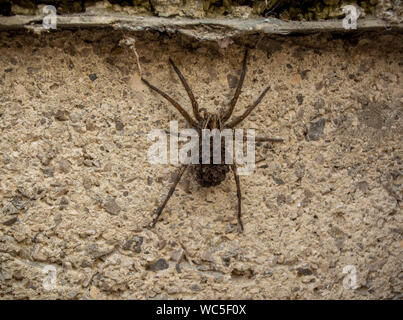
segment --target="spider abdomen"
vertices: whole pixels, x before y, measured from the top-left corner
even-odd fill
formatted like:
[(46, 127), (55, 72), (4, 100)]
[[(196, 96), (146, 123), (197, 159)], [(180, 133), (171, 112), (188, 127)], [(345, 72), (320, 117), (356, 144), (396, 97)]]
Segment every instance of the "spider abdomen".
[[(209, 160), (211, 160), (207, 162), (203, 162), (203, 142), (201, 138), (199, 141), (199, 163), (196, 168), (196, 177), (199, 184), (204, 187), (210, 187), (219, 185), (223, 181), (226, 179), (226, 175), (229, 171), (229, 165), (225, 163), (225, 141), (223, 137), (221, 139), (221, 144), (215, 145), (213, 137), (210, 137), (209, 142)], [(221, 157), (219, 162), (214, 163), (214, 154), (218, 153)], [(214, 128), (216, 127), (215, 124), (208, 123), (207, 127)], [(214, 119), (216, 117), (211, 117)]]
[(229, 171), (229, 166), (225, 164), (201, 164), (197, 166), (197, 171), (196, 175), (198, 183), (204, 187), (210, 187), (219, 185), (223, 181), (226, 179), (226, 175)]

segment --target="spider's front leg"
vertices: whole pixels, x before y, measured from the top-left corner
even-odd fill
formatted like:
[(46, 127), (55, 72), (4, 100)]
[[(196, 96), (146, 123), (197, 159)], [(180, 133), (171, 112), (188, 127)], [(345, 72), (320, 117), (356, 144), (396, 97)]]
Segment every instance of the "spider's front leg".
[(241, 213), (242, 209), (241, 204), (241, 190), (239, 176), (237, 173), (237, 168), (235, 164), (235, 163), (231, 165), (232, 172), (233, 171), (237, 189), (238, 207), (237, 219), (238, 223), (238, 229), (239, 233), (242, 233), (243, 231), (243, 224), (241, 218)]
[(157, 209), (157, 214), (152, 223), (151, 222), (151, 227), (154, 227), (158, 220), (158, 219), (162, 213), (163, 210), (168, 202), (170, 198), (173, 194), (182, 176), (186, 170), (188, 166), (187, 165), (183, 165), (179, 170), (171, 187), (168, 193), (168, 194), (163, 202)]

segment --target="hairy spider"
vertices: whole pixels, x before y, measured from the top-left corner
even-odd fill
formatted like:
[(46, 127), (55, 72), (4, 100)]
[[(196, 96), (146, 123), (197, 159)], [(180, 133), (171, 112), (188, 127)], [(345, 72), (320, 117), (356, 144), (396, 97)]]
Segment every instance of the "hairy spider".
[[(183, 109), (181, 105), (167, 94), (149, 83), (146, 79), (142, 78), (142, 81), (151, 89), (159, 94), (171, 103), (182, 115), (191, 127), (195, 129), (199, 134), (200, 159), (201, 157), (201, 144), (200, 133), (202, 129), (219, 129), (220, 131), (227, 128), (232, 129), (246, 118), (256, 107), (262, 100), (271, 86), (266, 87), (255, 102), (247, 107), (246, 111), (240, 116), (228, 121), (232, 115), (239, 96), (240, 95), (246, 72), (247, 56), (248, 51), (245, 50), (242, 66), (242, 70), (234, 96), (231, 101), (227, 110), (217, 114), (207, 113), (201, 114), (196, 100), (187, 82), (182, 74), (171, 59), (169, 57), (169, 62), (180, 79), (190, 99), (192, 106), (195, 120)], [(214, 165), (212, 160), (209, 164), (202, 164), (201, 160), (198, 165), (192, 165), (196, 170), (196, 177), (199, 184), (204, 187), (209, 187), (218, 185), (225, 180), (226, 176), (230, 169), (233, 171), (237, 190), (238, 205), (237, 218), (239, 232), (243, 232), (243, 224), (241, 218), (241, 190), (240, 181), (235, 162), (232, 164), (225, 164), (224, 162)], [(182, 165), (163, 203), (157, 208), (156, 215), (150, 227), (154, 227), (167, 203), (174, 192), (181, 178), (189, 165)], [(259, 141), (282, 141), (282, 139), (260, 138)], [(221, 149), (223, 155), (225, 148), (222, 144)]]

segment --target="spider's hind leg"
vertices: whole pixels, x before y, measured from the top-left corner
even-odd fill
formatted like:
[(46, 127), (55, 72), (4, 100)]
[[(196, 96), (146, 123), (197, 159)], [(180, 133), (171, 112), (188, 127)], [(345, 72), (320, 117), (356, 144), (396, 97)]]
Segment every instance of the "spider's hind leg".
[(241, 213), (242, 209), (241, 204), (241, 190), (239, 176), (237, 173), (237, 169), (235, 164), (234, 163), (231, 167), (232, 171), (233, 171), (237, 189), (238, 207), (237, 215), (238, 229), (239, 233), (242, 233), (243, 231), (243, 225), (241, 217)]
[(151, 227), (154, 227), (158, 220), (162, 212), (169, 200), (173, 194), (181, 178), (187, 167), (187, 166), (183, 165), (179, 170), (176, 177), (175, 178), (174, 182), (169, 191), (168, 194), (163, 202), (157, 209), (157, 214), (152, 223), (151, 222)]

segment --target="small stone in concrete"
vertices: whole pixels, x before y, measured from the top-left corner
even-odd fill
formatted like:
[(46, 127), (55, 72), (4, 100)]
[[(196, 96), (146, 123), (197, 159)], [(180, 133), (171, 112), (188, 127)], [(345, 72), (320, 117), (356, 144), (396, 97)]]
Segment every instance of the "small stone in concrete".
[(64, 110), (58, 110), (55, 115), (55, 119), (59, 121), (67, 121), (69, 118), (69, 112)]
[(135, 236), (129, 240), (124, 244), (122, 248), (125, 250), (132, 250), (137, 253), (140, 253), (141, 251), (141, 246), (143, 242), (143, 237), (139, 236)]
[(7, 221), (3, 222), (3, 225), (8, 226), (10, 226), (14, 224), (18, 219), (17, 217), (11, 217), (13, 218), (6, 220)]
[(315, 109), (319, 109), (325, 106), (325, 100), (323, 98), (319, 98), (315, 103), (314, 105)]
[(120, 206), (116, 203), (115, 199), (109, 199), (104, 205), (104, 209), (109, 213), (113, 215), (117, 215), (119, 214), (121, 210)]
[(325, 119), (322, 118), (317, 121), (311, 124), (311, 125), (308, 131), (307, 138), (308, 141), (314, 141), (319, 140), (319, 139), (323, 134), (324, 129), (325, 125)]
[(297, 272), (298, 276), (312, 275), (312, 270), (311, 270), (308, 268), (297, 268)]
[(174, 251), (171, 256), (171, 260), (175, 261), (176, 262), (180, 262), (184, 256), (184, 251), (183, 249), (179, 249), (179, 250)]
[(302, 94), (298, 94), (296, 98), (298, 102), (298, 105), (302, 105), (304, 98)]
[(146, 269), (152, 271), (158, 271), (166, 269), (170, 266), (169, 265), (165, 259), (161, 258), (156, 261), (151, 263), (146, 266)]
[(71, 164), (69, 160), (65, 159), (61, 160), (58, 164), (58, 168), (60, 172), (65, 173), (69, 173), (71, 169)]
[(236, 87), (238, 82), (238, 78), (232, 75), (227, 75), (227, 81), (230, 88), (234, 88)]
[(199, 286), (200, 285), (194, 284), (190, 286), (190, 288), (191, 290), (196, 292), (204, 290)]
[(121, 131), (124, 129), (124, 125), (119, 119), (115, 119), (115, 126), (116, 130)]

